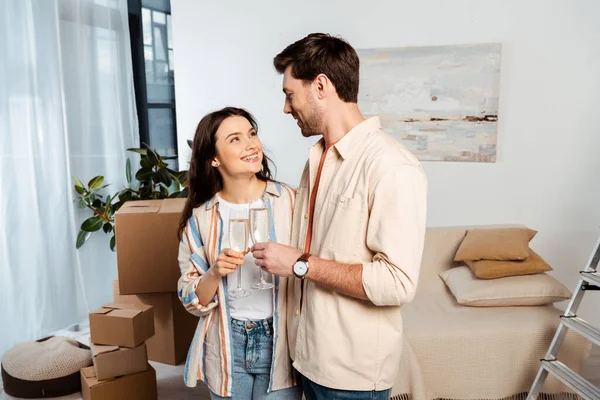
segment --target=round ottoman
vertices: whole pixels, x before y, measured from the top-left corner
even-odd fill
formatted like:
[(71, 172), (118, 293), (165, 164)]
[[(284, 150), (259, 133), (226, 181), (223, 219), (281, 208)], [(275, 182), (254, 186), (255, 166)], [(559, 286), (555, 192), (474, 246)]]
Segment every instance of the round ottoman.
[(81, 390), (80, 369), (92, 365), (92, 356), (89, 347), (66, 337), (57, 336), (42, 339), (38, 341), (21, 343), (16, 345), (5, 353), (1, 363), (1, 374), (5, 392), (11, 396), (23, 398), (44, 398), (64, 396)]

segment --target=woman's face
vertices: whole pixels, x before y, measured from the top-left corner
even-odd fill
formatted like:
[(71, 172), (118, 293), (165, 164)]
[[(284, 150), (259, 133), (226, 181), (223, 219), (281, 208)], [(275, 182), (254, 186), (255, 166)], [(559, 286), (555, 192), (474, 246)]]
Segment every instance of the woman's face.
[(261, 170), (263, 158), (262, 145), (255, 130), (246, 118), (239, 116), (231, 116), (224, 120), (219, 127), (215, 136), (216, 155), (213, 161), (213, 166), (218, 168), (222, 175), (231, 176), (246, 176), (256, 174)]

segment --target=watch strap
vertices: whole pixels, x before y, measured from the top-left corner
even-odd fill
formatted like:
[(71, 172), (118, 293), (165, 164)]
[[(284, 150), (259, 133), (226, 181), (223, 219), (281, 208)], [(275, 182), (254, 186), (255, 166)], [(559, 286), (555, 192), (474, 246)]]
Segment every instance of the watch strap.
[(303, 253), (298, 259), (298, 261), (303, 261), (308, 263), (309, 259), (311, 256), (311, 254), (309, 253)]

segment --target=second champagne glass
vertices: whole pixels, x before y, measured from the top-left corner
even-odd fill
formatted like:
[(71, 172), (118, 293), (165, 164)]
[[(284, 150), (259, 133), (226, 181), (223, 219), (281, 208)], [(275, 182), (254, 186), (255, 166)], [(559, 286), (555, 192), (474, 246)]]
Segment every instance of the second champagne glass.
[[(229, 236), (230, 248), (235, 251), (246, 254), (248, 241), (248, 209), (231, 209), (229, 219)], [(237, 287), (229, 292), (230, 297), (233, 299), (241, 299), (249, 296), (250, 292), (242, 288), (242, 275), (241, 270), (242, 266), (239, 266), (236, 271), (237, 273)]]
[[(252, 203), (250, 210), (250, 230), (253, 242), (258, 243), (267, 242), (269, 239), (270, 224), (268, 208), (265, 199), (259, 199)], [(262, 268), (260, 268), (260, 277), (258, 282), (251, 286), (253, 289), (264, 290), (270, 289), (275, 286), (271, 283), (267, 282), (264, 278)]]

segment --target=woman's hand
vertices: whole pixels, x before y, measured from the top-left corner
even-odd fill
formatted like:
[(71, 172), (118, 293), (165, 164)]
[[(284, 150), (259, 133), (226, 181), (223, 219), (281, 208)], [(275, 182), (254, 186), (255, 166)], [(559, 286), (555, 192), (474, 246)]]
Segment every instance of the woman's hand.
[(211, 267), (209, 271), (219, 277), (224, 277), (236, 271), (236, 269), (244, 264), (244, 253), (237, 252), (231, 249), (227, 248), (222, 250), (217, 259), (216, 263)]

